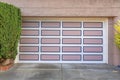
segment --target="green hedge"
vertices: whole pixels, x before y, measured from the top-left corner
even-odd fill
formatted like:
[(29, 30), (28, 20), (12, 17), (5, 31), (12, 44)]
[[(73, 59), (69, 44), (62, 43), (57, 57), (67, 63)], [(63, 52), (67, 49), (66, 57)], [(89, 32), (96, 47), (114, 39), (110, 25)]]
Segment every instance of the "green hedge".
[(0, 3), (0, 59), (6, 59), (10, 58), (11, 59), (15, 59), (15, 58), (17, 54), (18, 41), (20, 37), (21, 29), (21, 14), (20, 9), (10, 4), (5, 3), (1, 2)]

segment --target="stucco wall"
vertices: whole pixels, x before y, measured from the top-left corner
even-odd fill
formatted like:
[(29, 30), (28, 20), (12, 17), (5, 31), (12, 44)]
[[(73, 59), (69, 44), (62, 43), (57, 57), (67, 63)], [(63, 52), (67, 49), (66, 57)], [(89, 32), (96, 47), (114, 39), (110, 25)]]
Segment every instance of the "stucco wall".
[(113, 26), (113, 22), (114, 24), (113, 19), (114, 18), (109, 18), (108, 21), (108, 27), (109, 25), (108, 30), (108, 62), (109, 64), (113, 64), (114, 61), (113, 56), (114, 52), (113, 54), (114, 49), (113, 46), (114, 48), (113, 44), (114, 45), (113, 41), (114, 43), (114, 33), (113, 28), (114, 30)]
[(0, 0), (1, 1), (7, 2), (15, 5), (21, 8), (22, 12), (22, 15), (25, 16), (116, 16), (120, 15), (120, 0)]
[[(118, 66), (116, 65), (120, 65), (120, 49), (118, 49), (118, 46), (117, 48), (114, 42), (113, 46), (113, 50), (112, 48), (113, 52), (112, 50), (113, 54), (112, 53), (113, 57), (112, 55), (113, 60), (113, 63), (111, 64)], [(114, 27), (112, 25), (118, 21), (119, 19), (120, 21), (120, 16), (116, 17), (115, 16), (112, 22), (114, 23), (110, 26)], [(111, 33), (114, 33), (115, 32), (114, 28)], [(114, 39), (114, 36), (114, 35), (110, 37), (113, 39)], [(112, 28), (111, 27), (111, 29), (112, 29)], [(109, 32), (110, 32), (110, 31), (109, 30)], [(112, 37), (113, 37), (113, 38), (112, 38)]]

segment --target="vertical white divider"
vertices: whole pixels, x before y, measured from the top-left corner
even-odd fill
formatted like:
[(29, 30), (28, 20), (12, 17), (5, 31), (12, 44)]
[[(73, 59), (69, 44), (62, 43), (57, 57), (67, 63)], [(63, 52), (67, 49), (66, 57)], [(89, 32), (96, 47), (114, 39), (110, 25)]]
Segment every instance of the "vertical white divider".
[(60, 62), (62, 62), (62, 21), (60, 21)]
[(83, 62), (83, 57), (84, 59), (83, 54), (83, 45), (84, 47), (83, 41), (84, 37), (83, 32), (84, 32), (83, 25), (83, 21), (81, 21), (81, 62)]
[(40, 62), (41, 50), (41, 30), (42, 26), (41, 28), (42, 25), (40, 20), (39, 23), (39, 60)]

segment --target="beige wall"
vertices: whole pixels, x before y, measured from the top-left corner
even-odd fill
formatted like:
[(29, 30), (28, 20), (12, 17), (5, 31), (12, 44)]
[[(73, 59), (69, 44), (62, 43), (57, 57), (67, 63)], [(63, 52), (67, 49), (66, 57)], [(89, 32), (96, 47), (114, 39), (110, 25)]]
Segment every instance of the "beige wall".
[(113, 17), (115, 18), (108, 18), (108, 63), (112, 65), (112, 64), (118, 66), (116, 65), (120, 65), (120, 52), (118, 48), (116, 46), (114, 42), (114, 27), (113, 27), (115, 22), (118, 20), (118, 17)]
[(120, 0), (0, 0), (1, 1), (5, 2), (10, 3), (20, 8), (21, 8), (22, 14), (22, 16), (36, 16), (45, 17), (43, 16), (50, 17), (82, 17), (109, 17), (108, 30), (108, 60), (109, 64), (120, 65), (120, 53), (119, 51), (114, 44), (114, 32), (113, 25), (119, 18), (120, 20)]
[[(120, 65), (120, 49), (118, 49), (118, 46), (117, 48), (114, 42), (113, 47), (113, 52), (112, 50), (113, 54), (113, 64), (117, 66), (118, 65)], [(115, 17), (113, 21), (114, 23), (112, 24), (116, 23), (116, 21), (120, 20), (120, 16), (116, 17)], [(112, 32), (115, 32), (113, 28)], [(114, 37), (113, 36), (113, 38), (114, 38)]]
[(108, 21), (108, 27), (109, 25), (108, 30), (108, 62), (109, 64), (113, 64), (114, 59), (113, 58), (113, 53), (114, 47), (113, 49), (114, 45), (113, 47), (114, 43), (113, 44), (114, 40), (114, 35), (113, 28), (114, 30), (113, 25), (113, 18), (109, 18)]
[(25, 16), (116, 16), (120, 15), (120, 0), (0, 0), (1, 1), (7, 2), (15, 5), (21, 8), (22, 12), (22, 15)]

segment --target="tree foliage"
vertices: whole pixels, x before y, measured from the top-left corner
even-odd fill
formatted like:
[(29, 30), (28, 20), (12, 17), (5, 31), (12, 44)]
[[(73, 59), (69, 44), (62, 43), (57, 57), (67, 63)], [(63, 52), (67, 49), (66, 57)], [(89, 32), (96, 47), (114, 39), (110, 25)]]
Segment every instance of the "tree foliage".
[(20, 37), (21, 29), (21, 14), (20, 9), (10, 4), (5, 3), (1, 2), (0, 3), (0, 59), (5, 59), (9, 58), (11, 59), (15, 59), (15, 57), (17, 53), (18, 41)]
[(115, 30), (115, 37), (114, 35), (115, 40), (114, 38), (115, 43), (118, 47), (119, 49), (120, 47), (120, 20), (118, 21), (117, 22), (114, 26)]

